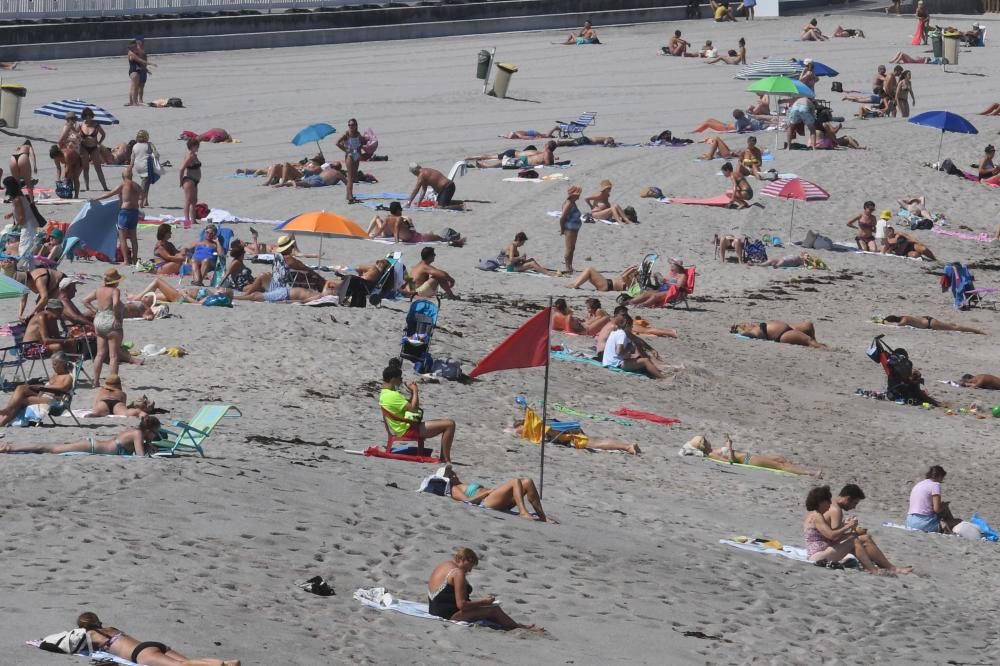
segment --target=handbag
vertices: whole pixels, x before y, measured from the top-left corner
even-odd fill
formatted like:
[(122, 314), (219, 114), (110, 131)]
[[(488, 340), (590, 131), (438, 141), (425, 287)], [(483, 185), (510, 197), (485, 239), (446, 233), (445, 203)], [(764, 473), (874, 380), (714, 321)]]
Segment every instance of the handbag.
[(158, 154), (154, 145), (149, 143), (149, 153), (147, 159), (147, 176), (151, 184), (157, 182), (164, 173), (164, 169), (160, 162)]
[(86, 629), (82, 628), (76, 628), (72, 630), (61, 632), (44, 637), (39, 646), (40, 649), (51, 652), (67, 654), (76, 654), (86, 647), (89, 653), (93, 650), (89, 635)]

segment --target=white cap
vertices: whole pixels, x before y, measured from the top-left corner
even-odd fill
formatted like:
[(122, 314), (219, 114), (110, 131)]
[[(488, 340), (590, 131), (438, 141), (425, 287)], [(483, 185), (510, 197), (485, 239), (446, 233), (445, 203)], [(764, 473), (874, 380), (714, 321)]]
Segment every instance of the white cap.
[(806, 58), (802, 61), (804, 65), (808, 65), (812, 63), (814, 61), (810, 58)]
[(327, 162), (326, 162), (321, 165), (321, 169), (325, 170), (331, 168), (331, 163)]

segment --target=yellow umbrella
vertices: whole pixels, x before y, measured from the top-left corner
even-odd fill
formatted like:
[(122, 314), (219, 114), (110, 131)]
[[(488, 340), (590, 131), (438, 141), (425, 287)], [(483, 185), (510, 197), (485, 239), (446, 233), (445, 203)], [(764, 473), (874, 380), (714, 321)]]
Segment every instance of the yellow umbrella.
[(275, 228), (276, 231), (305, 235), (314, 235), (320, 237), (319, 263), (322, 264), (322, 242), (324, 237), (354, 238), (365, 239), (369, 238), (366, 231), (354, 221), (339, 215), (325, 211), (314, 211), (305, 213), (292, 218)]

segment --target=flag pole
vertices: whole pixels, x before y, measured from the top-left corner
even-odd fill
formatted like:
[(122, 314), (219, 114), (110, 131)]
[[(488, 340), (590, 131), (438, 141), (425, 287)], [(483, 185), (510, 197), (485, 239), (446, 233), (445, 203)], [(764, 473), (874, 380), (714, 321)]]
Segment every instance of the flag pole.
[(543, 498), (544, 482), (544, 472), (545, 446), (547, 422), (547, 394), (549, 382), (549, 372), (551, 357), (551, 327), (553, 298), (550, 295), (549, 304), (549, 321), (547, 322), (546, 337), (546, 357), (543, 392), (541, 423), (540, 462), (539, 489), (539, 497)]

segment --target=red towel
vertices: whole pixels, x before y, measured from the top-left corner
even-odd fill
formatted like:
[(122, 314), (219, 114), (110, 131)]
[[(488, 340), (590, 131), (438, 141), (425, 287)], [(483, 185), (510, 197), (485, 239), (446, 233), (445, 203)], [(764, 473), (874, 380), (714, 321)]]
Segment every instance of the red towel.
[(614, 415), (622, 416), (634, 419), (644, 420), (668, 426), (681, 423), (680, 419), (661, 416), (653, 413), (630, 409), (622, 407), (620, 410), (609, 412)]
[(381, 448), (375, 447), (370, 447), (364, 450), (364, 455), (367, 456), (423, 463), (441, 463), (440, 459), (432, 456), (425, 456), (411, 455), (399, 453), (390, 453)]

